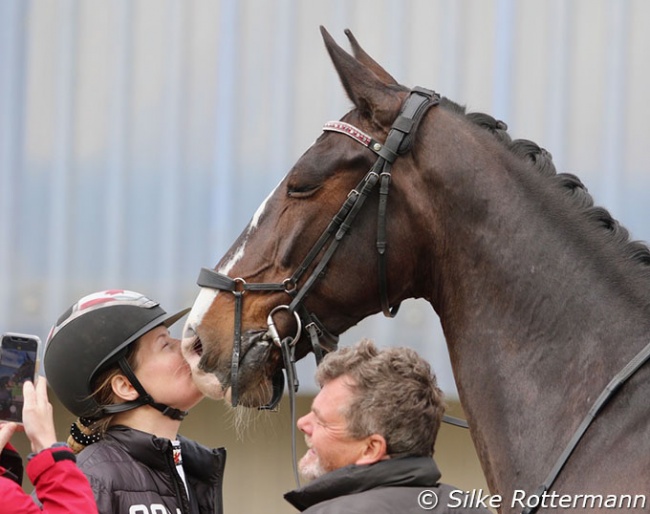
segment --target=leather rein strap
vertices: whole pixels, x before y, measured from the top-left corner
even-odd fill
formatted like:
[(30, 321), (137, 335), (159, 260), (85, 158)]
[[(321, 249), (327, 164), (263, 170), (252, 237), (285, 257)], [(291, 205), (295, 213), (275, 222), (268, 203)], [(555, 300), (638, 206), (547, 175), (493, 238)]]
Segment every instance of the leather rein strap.
[[(576, 430), (565, 448), (558, 458), (555, 464), (543, 483), (535, 492), (531, 497), (537, 497), (541, 499), (545, 493), (549, 490), (566, 464), (576, 447), (595, 418), (602, 409), (626, 381), (650, 359), (650, 343), (648, 343), (621, 371), (614, 376), (596, 400), (581, 423)], [(528, 507), (523, 510), (521, 514), (532, 514), (538, 510), (542, 502), (538, 501), (534, 507)]]

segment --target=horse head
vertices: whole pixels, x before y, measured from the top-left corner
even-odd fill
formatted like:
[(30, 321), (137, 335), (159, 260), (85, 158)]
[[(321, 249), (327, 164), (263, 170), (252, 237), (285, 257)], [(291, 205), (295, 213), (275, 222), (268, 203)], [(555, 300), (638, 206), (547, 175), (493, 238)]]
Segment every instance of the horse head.
[[(239, 404), (256, 407), (268, 401), (272, 393), (272, 382), (283, 365), (280, 351), (268, 329), (271, 323), (281, 338), (298, 335), (295, 345), (296, 359), (304, 356), (313, 348), (309, 330), (316, 331), (320, 346), (326, 351), (335, 347), (338, 335), (370, 314), (383, 310), (396, 306), (407, 297), (424, 296), (431, 277), (415, 275), (419, 258), (424, 260), (422, 240), (430, 236), (429, 220), (420, 214), (427, 203), (420, 177), (412, 170), (419, 153), (405, 149), (420, 133), (402, 129), (400, 143), (392, 150), (386, 139), (410, 92), (365, 53), (350, 32), (346, 31), (354, 52), (354, 57), (339, 47), (325, 29), (321, 28), (325, 45), (354, 108), (338, 122), (331, 122), (262, 204), (237, 240), (216, 266), (218, 284), (207, 278), (188, 318), (183, 341), (184, 352), (203, 391), (211, 397), (229, 396), (236, 376)], [(418, 105), (416, 124), (438, 97), (424, 95)], [(378, 191), (382, 186), (390, 195), (390, 215), (384, 214)], [(373, 168), (378, 158), (389, 167), (380, 170)], [(390, 237), (377, 236), (378, 228)], [(232, 348), (238, 339), (241, 346)], [(399, 228), (409, 226), (408, 232)]]

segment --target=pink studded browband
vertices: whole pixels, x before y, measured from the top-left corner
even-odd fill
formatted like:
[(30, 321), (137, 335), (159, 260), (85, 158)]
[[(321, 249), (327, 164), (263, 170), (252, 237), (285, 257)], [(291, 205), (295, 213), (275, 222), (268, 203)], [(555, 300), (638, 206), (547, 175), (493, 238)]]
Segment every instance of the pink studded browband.
[(323, 127), (323, 131), (332, 131), (347, 135), (363, 145), (379, 156), (391, 163), (396, 159), (397, 155), (396, 153), (352, 125), (341, 121), (328, 121)]
[(323, 131), (332, 131), (341, 133), (349, 136), (365, 146), (368, 147), (372, 139), (371, 137), (350, 124), (340, 121), (328, 121), (323, 127)]
[[(373, 140), (370, 136), (351, 125), (345, 122), (339, 121), (328, 121), (323, 127), (323, 131), (330, 131), (342, 133), (354, 139), (358, 142), (374, 151), (381, 149), (381, 144)], [(379, 146), (371, 147), (371, 144)]]

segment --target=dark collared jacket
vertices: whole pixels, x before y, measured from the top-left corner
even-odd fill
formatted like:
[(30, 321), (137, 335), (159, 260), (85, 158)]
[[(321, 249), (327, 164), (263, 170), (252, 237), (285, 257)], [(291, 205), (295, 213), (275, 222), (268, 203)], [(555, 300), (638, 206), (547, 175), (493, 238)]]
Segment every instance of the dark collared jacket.
[(222, 489), (226, 454), (225, 449), (210, 449), (180, 436), (183, 466), (191, 497), (189, 498), (175, 466), (171, 441), (143, 432), (122, 426), (113, 426), (107, 431), (102, 440), (87, 447), (77, 456), (78, 466), (88, 477), (96, 499), (99, 512), (103, 514), (128, 514), (132, 512), (168, 512), (172, 514), (223, 514)]
[(381, 461), (374, 464), (361, 466), (353, 465), (344, 467), (326, 474), (303, 487), (285, 494), (285, 499), (302, 512), (309, 514), (422, 514), (423, 512), (464, 514), (469, 513), (478, 513), (491, 514), (486, 508), (449, 508), (457, 503), (450, 495), (455, 488), (439, 482), (441, 476), (433, 459), (429, 457), (400, 457)]

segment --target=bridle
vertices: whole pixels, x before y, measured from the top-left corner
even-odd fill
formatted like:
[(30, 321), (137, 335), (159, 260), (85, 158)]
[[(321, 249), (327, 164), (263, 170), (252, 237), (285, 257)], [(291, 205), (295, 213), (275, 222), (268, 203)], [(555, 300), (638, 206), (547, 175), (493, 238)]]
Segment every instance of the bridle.
[[(345, 201), (299, 266), (290, 277), (279, 283), (248, 283), (242, 278), (232, 278), (209, 268), (202, 268), (196, 284), (203, 287), (232, 292), (235, 299), (234, 332), (233, 350), (231, 364), (231, 404), (236, 407), (238, 400), (238, 373), (242, 342), (242, 302), (245, 291), (274, 292), (284, 292), (292, 299), (289, 304), (275, 307), (267, 317), (268, 333), (264, 336), (281, 349), (288, 385), (292, 424), (292, 452), (294, 477), (298, 488), (300, 483), (297, 469), (295, 395), (299, 386), (295, 369), (295, 349), (303, 328), (308, 333), (317, 364), (322, 358), (324, 353), (336, 349), (339, 338), (329, 332), (313, 313), (309, 312), (304, 304), (304, 298), (320, 277), (345, 236), (370, 193), (379, 182), (379, 197), (376, 246), (379, 260), (379, 286), (382, 311), (386, 317), (395, 317), (400, 305), (390, 306), (386, 274), (386, 212), (392, 165), (397, 156), (408, 151), (412, 143), (413, 136), (422, 118), (429, 108), (440, 103), (440, 95), (427, 89), (416, 87), (408, 95), (383, 144), (346, 122), (332, 121), (325, 124), (322, 130), (345, 134), (375, 153), (378, 157), (371, 169), (355, 188), (349, 192)], [(296, 317), (297, 331), (295, 336), (281, 339), (275, 326), (273, 315), (283, 308)], [(281, 398), (284, 388), (284, 376), (280, 370), (273, 378), (273, 398), (263, 409), (275, 409)], [(322, 256), (302, 286), (298, 288), (299, 281), (322, 252)], [(445, 416), (451, 423), (467, 427), (464, 421)]]
[[(308, 311), (304, 304), (305, 297), (322, 275), (327, 265), (347, 233), (369, 194), (379, 183), (379, 197), (376, 246), (379, 260), (379, 283), (382, 311), (387, 317), (395, 317), (400, 305), (390, 306), (386, 274), (386, 212), (392, 164), (398, 156), (409, 150), (413, 135), (427, 110), (440, 102), (440, 96), (435, 92), (417, 87), (410, 92), (390, 130), (384, 145), (351, 125), (341, 121), (332, 121), (325, 124), (322, 130), (346, 134), (379, 156), (371, 169), (355, 188), (349, 192), (345, 201), (301, 263), (291, 276), (280, 283), (248, 283), (242, 278), (233, 278), (208, 268), (201, 269), (197, 282), (198, 286), (232, 292), (235, 302), (233, 351), (231, 365), (231, 381), (232, 405), (236, 406), (238, 402), (238, 374), (241, 355), (243, 295), (247, 292), (285, 292), (291, 299), (290, 303), (275, 308), (268, 317), (269, 330), (265, 337), (281, 348), (290, 391), (296, 392), (298, 387), (294, 366), (295, 347), (303, 329), (309, 334), (312, 349), (318, 363), (324, 354), (337, 348), (338, 337), (330, 334), (314, 313)], [(275, 328), (273, 317), (275, 312), (284, 309), (295, 316), (298, 328), (296, 335), (292, 338), (281, 339)], [(274, 378), (274, 391), (272, 401), (262, 409), (274, 409), (281, 397), (284, 386), (284, 379), (281, 373)], [(313, 269), (302, 286), (298, 287), (299, 282), (303, 276), (315, 263)], [(320, 261), (315, 260), (322, 253)]]
[[(440, 103), (440, 96), (431, 90), (417, 87), (410, 92), (388, 134), (386, 141), (382, 144), (352, 125), (342, 121), (331, 121), (324, 124), (323, 131), (337, 132), (350, 137), (375, 153), (378, 157), (368, 173), (349, 194), (341, 207), (292, 276), (279, 283), (248, 283), (242, 278), (232, 278), (209, 268), (202, 268), (196, 284), (203, 287), (232, 292), (235, 298), (235, 321), (231, 376), (232, 406), (238, 405), (238, 372), (241, 349), (242, 299), (246, 291), (284, 292), (292, 299), (289, 304), (275, 307), (267, 317), (268, 332), (265, 336), (281, 349), (288, 382), (291, 405), (294, 475), (299, 486), (295, 441), (295, 394), (298, 389), (295, 367), (295, 347), (303, 328), (309, 333), (312, 349), (319, 363), (324, 353), (336, 349), (338, 337), (328, 332), (316, 316), (305, 308), (304, 298), (319, 278), (346, 234), (371, 191), (380, 183), (376, 244), (379, 260), (379, 281), (382, 312), (388, 317), (395, 317), (400, 305), (391, 306), (388, 297), (386, 271), (386, 211), (392, 165), (396, 158), (410, 149), (414, 135), (422, 118), (429, 108)], [(530, 497), (541, 498), (552, 486), (583, 436), (597, 415), (609, 400), (632, 375), (650, 359), (650, 344), (648, 344), (610, 381), (576, 430), (543, 483)], [(280, 338), (273, 317), (278, 310), (286, 310), (296, 317), (297, 331), (294, 337)], [(261, 409), (274, 409), (280, 401), (284, 386), (284, 377), (280, 371), (273, 379), (274, 393), (271, 402)], [(298, 289), (299, 281), (325, 247), (329, 240), (329, 245), (303, 285)], [(468, 429), (466, 421), (445, 415), (442, 421)], [(540, 507), (538, 502), (537, 506), (525, 508), (521, 514), (532, 514)]]

